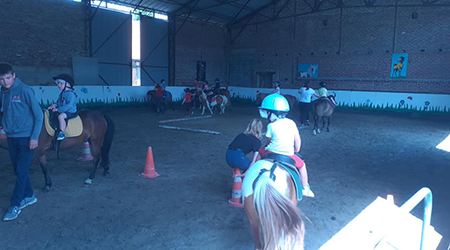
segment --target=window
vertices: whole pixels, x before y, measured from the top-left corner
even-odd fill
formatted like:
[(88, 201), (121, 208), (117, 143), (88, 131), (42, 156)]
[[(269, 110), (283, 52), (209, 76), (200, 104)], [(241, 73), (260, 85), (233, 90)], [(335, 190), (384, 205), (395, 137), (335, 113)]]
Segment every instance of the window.
[(140, 15), (136, 14), (132, 14), (132, 86), (141, 86), (141, 66), (140, 59), (141, 61), (140, 39)]

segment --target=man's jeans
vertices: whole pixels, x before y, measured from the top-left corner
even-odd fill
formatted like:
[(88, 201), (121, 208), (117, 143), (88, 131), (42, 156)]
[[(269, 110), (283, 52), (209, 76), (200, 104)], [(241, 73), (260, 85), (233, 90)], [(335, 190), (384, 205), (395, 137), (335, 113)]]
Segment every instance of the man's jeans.
[(19, 137), (21, 138), (7, 137), (9, 151), (14, 172), (16, 176), (16, 182), (12, 197), (10, 202), (12, 206), (19, 206), (21, 201), (26, 197), (31, 197), (33, 194), (33, 190), (30, 182), (29, 173), (29, 168), (30, 168), (33, 155), (33, 151), (29, 149), (29, 145), (30, 137)]

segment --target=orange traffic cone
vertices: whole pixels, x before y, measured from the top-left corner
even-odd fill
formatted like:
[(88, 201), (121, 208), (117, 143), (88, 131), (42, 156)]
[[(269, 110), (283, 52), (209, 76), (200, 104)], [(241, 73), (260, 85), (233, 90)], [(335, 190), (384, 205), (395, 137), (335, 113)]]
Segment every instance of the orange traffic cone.
[(93, 156), (91, 154), (89, 142), (86, 141), (83, 145), (82, 154), (78, 159), (78, 161), (91, 161), (93, 160)]
[(7, 138), (5, 131), (4, 133), (3, 127), (0, 126), (0, 140), (8, 139)]
[(234, 181), (232, 193), (232, 198), (228, 200), (229, 205), (232, 206), (236, 207), (243, 208), (243, 204), (241, 199), (242, 197), (242, 177), (240, 177), (241, 173), (240, 169), (236, 168), (234, 170)]
[(148, 147), (148, 149), (146, 161), (145, 168), (143, 173), (141, 173), (141, 176), (145, 178), (151, 178), (158, 177), (159, 175), (155, 170), (154, 162), (153, 157), (152, 148), (150, 147)]

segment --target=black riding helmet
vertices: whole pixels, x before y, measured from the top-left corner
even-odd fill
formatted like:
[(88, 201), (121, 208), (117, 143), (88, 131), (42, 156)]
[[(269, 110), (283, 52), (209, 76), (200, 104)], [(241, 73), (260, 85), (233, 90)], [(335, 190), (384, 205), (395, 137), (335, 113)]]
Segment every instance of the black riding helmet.
[(320, 86), (322, 87), (326, 87), (326, 83), (324, 82), (320, 82)]
[[(55, 81), (58, 80), (63, 80), (71, 85), (71, 87), (70, 87), (72, 90), (75, 84), (73, 77), (68, 74), (63, 73), (53, 77), (53, 78)], [(67, 88), (67, 85), (66, 86)]]

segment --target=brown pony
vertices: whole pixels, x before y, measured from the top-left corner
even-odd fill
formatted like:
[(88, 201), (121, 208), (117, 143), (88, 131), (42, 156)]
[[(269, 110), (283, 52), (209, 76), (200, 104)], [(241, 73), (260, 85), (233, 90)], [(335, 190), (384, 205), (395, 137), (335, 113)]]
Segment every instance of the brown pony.
[(244, 208), (249, 220), (252, 234), (255, 240), (255, 249), (261, 250), (284, 249), (303, 249), (304, 230), (304, 226), (299, 209), (297, 208), (298, 200), (296, 188), (291, 176), (286, 169), (278, 164), (268, 160), (259, 160), (246, 173), (242, 186), (242, 192), (244, 199)]
[[(316, 135), (316, 134), (321, 132), (325, 126), (325, 119), (327, 119), (327, 132), (330, 132), (329, 127), (331, 118), (334, 112), (335, 108), (331, 100), (327, 99), (329, 98), (334, 100), (336, 95), (335, 93), (332, 97), (331, 95), (327, 98), (320, 98), (313, 102), (313, 107), (314, 121), (315, 121), (314, 125), (313, 134)], [(323, 120), (323, 124), (321, 129), (318, 128), (318, 123), (321, 118)]]
[(158, 110), (161, 109), (164, 111), (166, 109), (170, 106), (173, 111), (175, 111), (173, 100), (171, 92), (167, 91), (166, 92), (166, 98), (161, 99), (163, 100), (162, 103), (158, 103), (157, 101), (158, 99), (156, 94), (156, 90), (151, 90), (147, 92), (146, 98), (148, 102), (152, 102), (155, 106), (158, 113), (159, 111)]
[[(100, 161), (101, 159), (101, 164), (104, 169), (103, 175), (105, 176), (109, 174), (109, 154), (115, 130), (115, 125), (111, 118), (108, 116), (96, 111), (86, 110), (81, 110), (78, 114), (82, 120), (83, 126), (83, 131), (81, 135), (76, 137), (66, 137), (64, 140), (60, 141), (59, 149), (63, 150), (75, 147), (76, 146), (81, 145), (87, 140), (90, 144), (91, 152), (94, 158), (93, 167), (88, 178), (85, 182), (87, 184), (91, 184)], [(49, 191), (52, 184), (51, 179), (47, 170), (47, 163), (45, 155), (46, 150), (49, 149), (52, 143), (53, 137), (48, 134), (44, 124), (42, 127), (38, 142), (38, 146), (35, 150), (34, 155), (34, 160), (39, 162), (45, 178), (45, 186), (44, 191)]]

